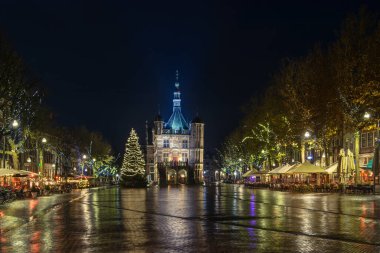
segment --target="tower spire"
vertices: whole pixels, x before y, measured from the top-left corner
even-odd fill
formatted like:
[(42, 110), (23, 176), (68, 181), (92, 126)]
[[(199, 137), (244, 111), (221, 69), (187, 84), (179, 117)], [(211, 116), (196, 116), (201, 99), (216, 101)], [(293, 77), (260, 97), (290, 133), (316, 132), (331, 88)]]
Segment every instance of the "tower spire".
[(179, 72), (177, 68), (176, 73), (176, 79), (175, 86), (177, 89), (178, 91), (179, 87)]

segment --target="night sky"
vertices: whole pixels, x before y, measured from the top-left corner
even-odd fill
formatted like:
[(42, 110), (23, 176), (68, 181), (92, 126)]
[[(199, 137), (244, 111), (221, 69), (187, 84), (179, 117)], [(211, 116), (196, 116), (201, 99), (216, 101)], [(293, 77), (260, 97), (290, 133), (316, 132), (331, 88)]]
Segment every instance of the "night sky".
[(242, 116), (241, 108), (252, 96), (262, 94), (283, 58), (291, 58), (304, 55), (318, 42), (325, 44), (334, 39), (345, 16), (351, 12), (357, 12), (363, 3), (371, 10), (380, 10), (380, 1), (252, 1), (142, 1), (100, 1), (96, 0), (80, 1), (56, 1), (10, 0), (0, 2), (0, 27), (23, 58), (48, 91), (47, 103), (56, 114), (59, 123), (67, 126), (85, 125), (92, 130), (100, 131), (111, 143), (116, 151), (121, 152), (131, 127), (135, 127), (143, 140), (145, 120), (152, 120), (159, 110), (165, 121), (170, 117), (176, 69), (179, 69), (182, 95), (182, 112), (189, 121), (198, 113), (205, 122), (205, 146), (209, 149), (216, 147), (231, 130), (237, 126)]

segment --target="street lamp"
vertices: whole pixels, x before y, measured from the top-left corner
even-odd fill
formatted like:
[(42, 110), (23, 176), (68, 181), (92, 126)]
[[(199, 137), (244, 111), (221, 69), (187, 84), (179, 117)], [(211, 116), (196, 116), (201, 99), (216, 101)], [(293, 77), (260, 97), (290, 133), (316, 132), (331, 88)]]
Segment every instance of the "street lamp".
[[(83, 175), (85, 163), (85, 161), (87, 158), (87, 156), (85, 154), (82, 156), (83, 160), (82, 172), (82, 176)], [(87, 172), (87, 169), (84, 171)]]
[[(44, 175), (45, 174), (44, 171), (44, 144), (48, 143), (47, 142), (47, 140), (44, 136), (41, 140), (42, 145), (40, 154), (39, 156), (40, 160), (39, 167), (40, 165), (40, 170), (39, 172)], [(37, 143), (39, 142), (36, 142), (36, 146), (39, 145)], [(38, 150), (38, 148), (36, 147), (37, 148), (37, 152)]]
[(311, 135), (310, 131), (306, 131), (304, 134), (304, 145), (302, 145), (302, 149), (303, 147), (304, 151), (302, 151), (302, 161), (306, 160), (305, 159), (305, 158), (311, 162), (313, 159), (313, 150), (309, 149), (310, 148), (309, 144), (311, 144), (311, 140), (306, 140), (308, 139), (312, 136)]
[(29, 163), (31, 163), (31, 158), (29, 156), (27, 159), (28, 164)]
[(13, 129), (14, 128), (16, 128), (20, 125), (19, 124), (17, 120), (14, 120), (12, 124)]
[(363, 119), (369, 119), (371, 116), (372, 115), (367, 112), (365, 112), (363, 117), (365, 118)]

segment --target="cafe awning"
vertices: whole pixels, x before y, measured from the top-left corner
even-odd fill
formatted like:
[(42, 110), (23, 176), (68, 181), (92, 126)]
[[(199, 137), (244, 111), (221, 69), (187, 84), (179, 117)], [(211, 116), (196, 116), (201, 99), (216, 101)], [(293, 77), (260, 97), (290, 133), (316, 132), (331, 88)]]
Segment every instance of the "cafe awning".
[(10, 169), (6, 169), (2, 168), (1, 170), (0, 168), (0, 176), (13, 176), (13, 175), (18, 173), (19, 172), (18, 170)]
[(30, 176), (35, 173), (23, 170), (7, 169), (0, 169), (0, 176), (6, 176), (19, 177), (23, 177)]
[(291, 169), (285, 174), (307, 174), (322, 173), (326, 173), (326, 172), (322, 167), (316, 166), (312, 164), (308, 161), (305, 161), (304, 163), (294, 166), (295, 167)]
[(295, 166), (297, 165), (293, 165), (287, 164), (286, 165), (279, 167), (269, 172), (269, 174), (283, 174), (285, 173)]
[(286, 165), (282, 165), (270, 171), (269, 174), (278, 174), (278, 171), (282, 168), (286, 166), (287, 164)]
[(252, 176), (253, 175), (257, 173), (258, 171), (256, 169), (252, 169), (248, 171), (242, 175), (243, 178)]
[(338, 164), (339, 163), (335, 163), (331, 165), (325, 169), (325, 172), (329, 174), (332, 174), (337, 172)]

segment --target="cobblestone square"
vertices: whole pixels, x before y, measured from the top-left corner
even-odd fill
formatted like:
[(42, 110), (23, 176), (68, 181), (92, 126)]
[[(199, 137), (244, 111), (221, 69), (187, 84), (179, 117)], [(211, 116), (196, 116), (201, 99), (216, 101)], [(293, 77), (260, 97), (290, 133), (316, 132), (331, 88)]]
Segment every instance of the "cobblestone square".
[(143, 189), (124, 189), (114, 188), (89, 192), (85, 191), (39, 198), (35, 200), (21, 200), (0, 207), (1, 245), (1, 252), (229, 252), (380, 252), (380, 196), (368, 195), (364, 196), (331, 194), (300, 194), (259, 189), (254, 190), (232, 185), (225, 185), (214, 187), (191, 187), (187, 186)]

